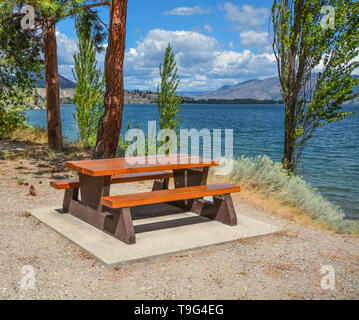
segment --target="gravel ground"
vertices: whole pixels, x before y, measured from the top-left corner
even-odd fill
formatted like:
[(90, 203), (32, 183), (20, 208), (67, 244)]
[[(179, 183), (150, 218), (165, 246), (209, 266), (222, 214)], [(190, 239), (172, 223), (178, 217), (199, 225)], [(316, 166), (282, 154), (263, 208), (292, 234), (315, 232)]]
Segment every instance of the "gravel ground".
[[(285, 225), (286, 231), (275, 235), (243, 240), (199, 250), (189, 251), (136, 264), (108, 269), (81, 249), (25, 212), (31, 208), (61, 205), (63, 193), (48, 187), (52, 176), (67, 176), (69, 172), (57, 172), (45, 164), (30, 160), (0, 161), (0, 299), (359, 299), (359, 238), (335, 234), (286, 222), (263, 211), (255, 210), (236, 200), (234, 205), (248, 209), (247, 214), (265, 221)], [(321, 278), (326, 275), (321, 273), (321, 268), (326, 265), (332, 267), (335, 273), (335, 289), (321, 289)], [(29, 290), (20, 290), (24, 275), (22, 268), (27, 265), (33, 267), (35, 272), (35, 281), (34, 288)], [(117, 185), (118, 190), (131, 191), (146, 189), (148, 184)], [(29, 195), (30, 185), (34, 186), (36, 195)]]

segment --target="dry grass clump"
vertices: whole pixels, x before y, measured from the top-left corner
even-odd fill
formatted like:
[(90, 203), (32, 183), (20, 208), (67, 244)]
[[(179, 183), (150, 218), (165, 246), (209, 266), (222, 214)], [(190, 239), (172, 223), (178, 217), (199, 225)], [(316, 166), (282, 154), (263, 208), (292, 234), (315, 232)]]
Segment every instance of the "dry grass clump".
[(260, 156), (256, 158), (248, 158), (243, 156), (234, 162), (234, 166), (230, 175), (224, 176), (215, 176), (212, 169), (210, 177), (211, 181), (230, 181), (241, 185), (243, 191), (240, 196), (250, 204), (261, 207), (288, 219), (297, 222), (319, 226), (340, 233), (352, 234), (359, 235), (359, 221), (344, 220), (345, 215), (342, 209), (324, 198), (320, 192), (305, 181), (301, 176), (289, 175), (287, 171), (283, 169), (282, 164), (273, 162), (268, 156)]
[(327, 229), (321, 224), (317, 222), (307, 215), (303, 214), (303, 212), (298, 208), (285, 203), (282, 201), (274, 198), (270, 198), (258, 189), (254, 189), (247, 185), (240, 184), (242, 189), (240, 193), (233, 195), (234, 199), (238, 199), (247, 205), (272, 214), (287, 220), (291, 222), (310, 227), (315, 227), (321, 229)]
[(47, 131), (48, 130), (37, 127), (29, 127), (25, 128), (19, 128), (14, 131), (9, 137), (6, 137), (10, 140), (28, 142), (35, 144), (43, 144), (47, 143), (48, 139)]
[(64, 142), (63, 147), (58, 149), (50, 149), (48, 146), (48, 139), (47, 130), (37, 127), (27, 127), (25, 128), (16, 130), (3, 141), (0, 153), (0, 160), (27, 160), (34, 159), (37, 161), (42, 161), (52, 164), (61, 163), (70, 160), (79, 160), (91, 157), (92, 149), (90, 146), (84, 146), (79, 143), (70, 143)]

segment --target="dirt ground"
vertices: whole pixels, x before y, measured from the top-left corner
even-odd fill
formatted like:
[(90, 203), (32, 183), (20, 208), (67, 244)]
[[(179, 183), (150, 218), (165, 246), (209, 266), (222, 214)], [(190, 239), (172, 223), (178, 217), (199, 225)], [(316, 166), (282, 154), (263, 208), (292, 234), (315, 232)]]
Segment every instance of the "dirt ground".
[[(126, 266), (108, 269), (80, 248), (37, 220), (28, 213), (31, 208), (61, 206), (63, 193), (48, 187), (52, 179), (67, 178), (74, 174), (63, 167), (66, 157), (86, 158), (86, 154), (75, 154), (72, 149), (67, 155), (51, 153), (42, 146), (29, 146), (23, 143), (0, 141), (0, 299), (359, 299), (359, 237), (340, 235), (293, 223), (260, 210), (248, 210), (248, 214), (262, 220), (284, 225), (286, 230), (275, 235), (243, 240), (199, 250), (189, 251)], [(29, 271), (23, 266), (30, 266), (35, 276), (34, 289), (22, 290), (22, 286)], [(126, 192), (130, 190), (145, 190), (149, 186), (144, 183), (119, 186)], [(235, 197), (235, 205), (245, 207), (241, 200)], [(333, 279), (334, 288), (327, 288)], [(30, 187), (34, 192), (30, 196)], [(326, 278), (332, 279), (327, 283)]]

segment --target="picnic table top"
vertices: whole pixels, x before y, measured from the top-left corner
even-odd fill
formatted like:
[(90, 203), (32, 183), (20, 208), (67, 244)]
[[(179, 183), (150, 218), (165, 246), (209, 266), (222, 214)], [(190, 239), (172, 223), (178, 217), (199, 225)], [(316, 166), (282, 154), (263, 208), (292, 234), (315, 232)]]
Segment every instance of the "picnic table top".
[(146, 172), (164, 170), (182, 169), (191, 168), (199, 168), (213, 166), (218, 166), (220, 162), (196, 156), (180, 154), (172, 154), (170, 155), (162, 155), (141, 157), (123, 158), (116, 158), (96, 160), (92, 160), (70, 161), (66, 162), (66, 167), (80, 173), (95, 177), (140, 172)]

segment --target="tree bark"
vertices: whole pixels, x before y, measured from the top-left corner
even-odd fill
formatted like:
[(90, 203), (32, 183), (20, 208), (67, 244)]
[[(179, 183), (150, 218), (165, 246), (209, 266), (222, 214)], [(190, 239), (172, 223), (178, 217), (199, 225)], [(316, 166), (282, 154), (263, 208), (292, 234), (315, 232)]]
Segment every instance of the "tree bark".
[(296, 169), (294, 155), (295, 148), (292, 142), (292, 133), (290, 133), (288, 129), (285, 129), (284, 149), (283, 161), (283, 165), (285, 169), (293, 171)]
[(124, 62), (125, 51), (126, 29), (127, 5), (127, 0), (112, 0), (110, 8), (110, 20), (108, 46), (106, 51), (105, 66), (106, 89), (105, 96), (105, 112), (99, 123), (96, 146), (92, 157), (93, 159), (106, 158), (115, 158), (122, 125), (122, 119), (124, 100), (123, 62)]
[(54, 20), (46, 18), (44, 22), (43, 27), (43, 37), (44, 49), (45, 67), (46, 89), (47, 120), (48, 142), (50, 148), (59, 148), (63, 146), (62, 135), (62, 130), (60, 110), (60, 102), (59, 87), (58, 70), (57, 47), (55, 25)]
[(295, 132), (295, 123), (294, 108), (293, 101), (289, 103), (285, 103), (285, 124), (284, 122), (285, 128), (284, 145), (283, 162), (283, 167), (288, 170), (295, 171), (296, 167), (295, 158), (295, 142), (294, 138)]

